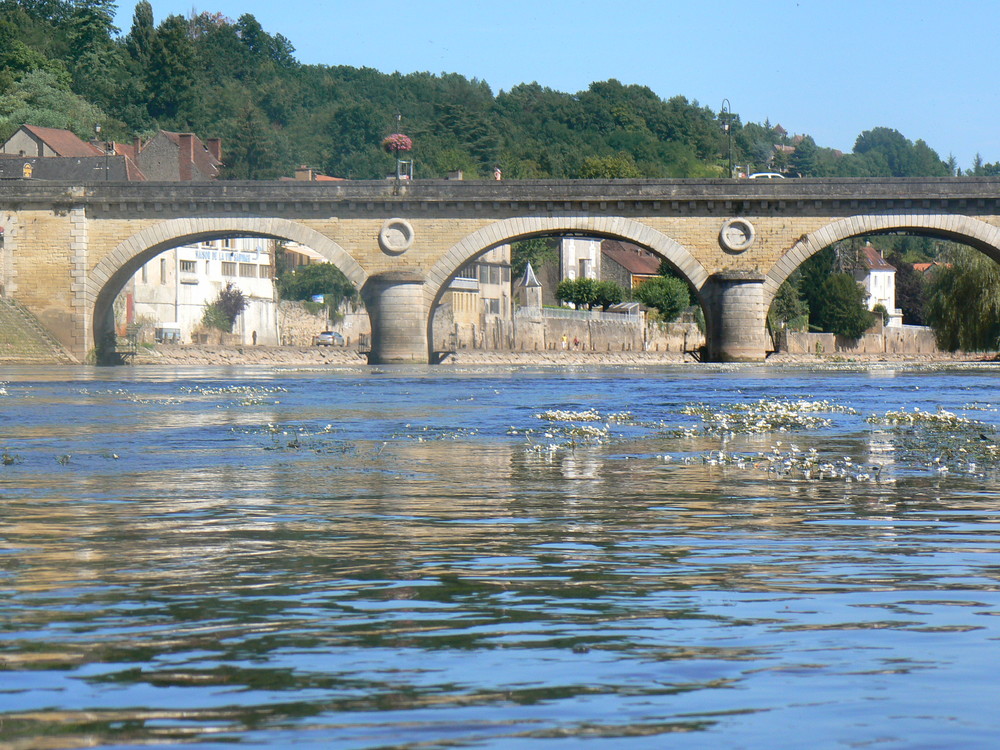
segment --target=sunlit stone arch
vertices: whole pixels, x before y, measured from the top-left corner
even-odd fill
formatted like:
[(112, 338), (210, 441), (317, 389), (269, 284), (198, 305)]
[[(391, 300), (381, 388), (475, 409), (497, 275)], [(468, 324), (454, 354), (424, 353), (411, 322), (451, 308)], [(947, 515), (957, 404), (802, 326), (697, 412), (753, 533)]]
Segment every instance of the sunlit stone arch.
[(778, 261), (766, 275), (764, 289), (765, 305), (769, 307), (782, 283), (803, 263), (815, 254), (834, 243), (851, 237), (898, 232), (908, 232), (960, 242), (974, 247), (1000, 263), (1000, 228), (984, 221), (959, 214), (936, 214), (886, 213), (877, 215), (861, 215), (843, 218), (826, 225), (818, 230), (802, 236)]
[(93, 335), (95, 343), (100, 347), (101, 337), (107, 334), (114, 299), (130, 278), (147, 262), (161, 253), (172, 248), (225, 236), (241, 235), (292, 241), (310, 248), (338, 267), (358, 289), (369, 279), (366, 270), (335, 241), (299, 223), (278, 218), (237, 217), (233, 218), (197, 218), (168, 220), (143, 229), (122, 242), (98, 263), (87, 276), (83, 299), (88, 309), (93, 310)]
[(533, 237), (571, 233), (587, 236), (624, 240), (649, 249), (669, 261), (699, 294), (710, 276), (701, 263), (683, 245), (649, 226), (623, 217), (567, 216), (510, 218), (495, 222), (467, 236), (450, 248), (427, 274), (425, 289), (428, 310), (433, 311), (435, 304), (445, 292), (451, 281), (463, 265), (492, 247)]

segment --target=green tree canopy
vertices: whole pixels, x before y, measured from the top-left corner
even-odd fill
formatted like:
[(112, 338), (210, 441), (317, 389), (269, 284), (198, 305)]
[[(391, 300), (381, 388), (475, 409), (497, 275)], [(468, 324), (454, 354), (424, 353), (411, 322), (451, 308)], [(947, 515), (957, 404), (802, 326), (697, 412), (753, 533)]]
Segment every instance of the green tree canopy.
[(690, 297), (687, 283), (676, 277), (659, 276), (642, 282), (633, 292), (634, 298), (649, 308), (655, 309), (663, 321), (668, 322), (675, 320), (690, 304)]
[(863, 287), (849, 273), (833, 273), (822, 284), (815, 311), (815, 323), (821, 330), (852, 338), (859, 338), (874, 322), (874, 317), (865, 305), (866, 293)]
[(277, 288), (282, 299), (291, 300), (310, 300), (317, 295), (324, 295), (331, 309), (337, 309), (343, 300), (355, 300), (358, 294), (356, 289), (339, 268), (329, 263), (320, 263), (295, 267), (295, 269), (281, 273), (277, 278)]
[(972, 248), (958, 247), (948, 252), (945, 258), (946, 264), (936, 267), (931, 273), (926, 310), (927, 322), (933, 327), (939, 347), (949, 351), (1000, 351), (1000, 264)]

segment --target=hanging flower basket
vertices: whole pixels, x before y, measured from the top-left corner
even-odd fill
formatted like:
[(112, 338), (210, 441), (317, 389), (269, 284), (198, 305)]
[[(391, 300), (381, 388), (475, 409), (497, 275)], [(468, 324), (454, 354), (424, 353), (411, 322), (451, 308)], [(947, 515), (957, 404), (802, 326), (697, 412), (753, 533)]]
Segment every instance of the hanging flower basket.
[(400, 133), (395, 133), (386, 137), (382, 142), (383, 149), (388, 153), (397, 155), (401, 152), (410, 151), (412, 148), (412, 140), (407, 135)]

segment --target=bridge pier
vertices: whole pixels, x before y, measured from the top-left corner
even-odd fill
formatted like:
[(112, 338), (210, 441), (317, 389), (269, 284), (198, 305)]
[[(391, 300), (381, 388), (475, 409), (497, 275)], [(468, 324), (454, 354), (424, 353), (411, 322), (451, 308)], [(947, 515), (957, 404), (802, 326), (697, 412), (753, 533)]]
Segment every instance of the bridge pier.
[(750, 271), (722, 271), (711, 276), (707, 285), (709, 313), (712, 317), (712, 324), (708, 326), (708, 355), (710, 360), (720, 362), (759, 362), (765, 359), (767, 351), (766, 328), (766, 309), (764, 305), (764, 275)]
[(371, 349), (368, 355), (368, 364), (429, 364), (429, 351), (427, 333), (427, 313), (423, 288), (424, 278), (421, 274), (411, 271), (391, 271), (371, 276), (361, 291), (371, 322)]

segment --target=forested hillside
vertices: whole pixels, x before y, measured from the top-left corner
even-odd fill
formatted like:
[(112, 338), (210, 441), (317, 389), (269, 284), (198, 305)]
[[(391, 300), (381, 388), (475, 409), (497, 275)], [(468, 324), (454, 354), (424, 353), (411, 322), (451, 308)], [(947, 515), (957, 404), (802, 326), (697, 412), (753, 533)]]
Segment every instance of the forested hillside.
[[(117, 5), (109, 0), (0, 0), (0, 140), (24, 123), (71, 129), (83, 138), (93, 137), (95, 124), (102, 125), (102, 138), (122, 141), (163, 129), (223, 138), (225, 176), (231, 179), (265, 179), (290, 174), (296, 165), (308, 165), (331, 175), (361, 179), (386, 177), (395, 163), (381, 148), (382, 138), (398, 129), (412, 137), (416, 177), (433, 178), (461, 169), (467, 178), (486, 178), (499, 165), (505, 178), (646, 177), (708, 177), (728, 174), (730, 143), (722, 114), (679, 95), (665, 100), (647, 88), (611, 80), (593, 83), (587, 90), (570, 95), (530, 82), (496, 94), (486, 82), (455, 74), (391, 73), (333, 65), (302, 65), (296, 60), (292, 41), (266, 31), (249, 13), (233, 20), (208, 12), (190, 17), (170, 16), (155, 26), (152, 6), (144, 0), (136, 5), (131, 28), (118, 30), (112, 24)], [(733, 163), (809, 176), (945, 176), (958, 171), (920, 140), (912, 142), (890, 127), (875, 127), (859, 135), (853, 153), (842, 154), (768, 123), (744, 123), (732, 116)], [(976, 163), (975, 173), (996, 173), (996, 166)], [(808, 130), (808, 123), (785, 123), (786, 127)]]

